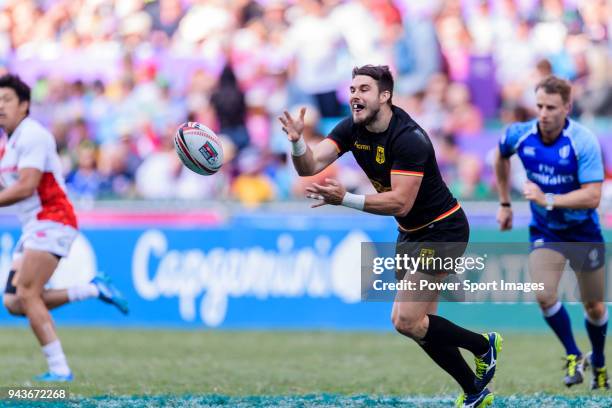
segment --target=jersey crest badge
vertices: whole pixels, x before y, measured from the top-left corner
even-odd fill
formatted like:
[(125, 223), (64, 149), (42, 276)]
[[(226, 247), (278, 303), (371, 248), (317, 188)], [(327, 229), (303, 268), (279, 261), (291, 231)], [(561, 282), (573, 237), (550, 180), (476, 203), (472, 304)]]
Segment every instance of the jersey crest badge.
[(384, 147), (382, 146), (377, 146), (376, 158), (376, 162), (379, 164), (383, 164), (385, 161), (385, 156)]
[(432, 264), (434, 260), (435, 254), (435, 249), (431, 248), (421, 248), (420, 250), (419, 257), (422, 258), (422, 265), (427, 268), (429, 268)]

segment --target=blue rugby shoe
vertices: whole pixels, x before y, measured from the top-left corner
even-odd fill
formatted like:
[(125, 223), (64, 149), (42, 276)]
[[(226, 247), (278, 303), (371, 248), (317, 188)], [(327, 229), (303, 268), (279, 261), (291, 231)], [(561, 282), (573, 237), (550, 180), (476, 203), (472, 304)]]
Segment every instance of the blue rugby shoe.
[(47, 372), (40, 375), (34, 377), (33, 380), (39, 382), (72, 382), (73, 380), (73, 376), (71, 372), (67, 375), (62, 375), (51, 372)]
[(111, 304), (117, 307), (121, 313), (128, 314), (129, 310), (127, 301), (118, 289), (113, 284), (109, 276), (101, 272), (100, 272), (90, 281), (99, 289), (99, 294), (98, 298), (104, 302)]
[(461, 393), (456, 400), (455, 403), (456, 408), (484, 408), (492, 405), (494, 400), (494, 396), (488, 388), (484, 388), (483, 390), (475, 394), (469, 394)]
[(476, 376), (475, 385), (478, 390), (484, 390), (491, 380), (493, 379), (496, 369), (498, 357), (502, 349), (503, 338), (498, 332), (491, 332), (482, 335), (488, 340), (490, 347), (488, 352), (482, 356), (476, 356), (474, 357), (476, 367), (475, 374)]

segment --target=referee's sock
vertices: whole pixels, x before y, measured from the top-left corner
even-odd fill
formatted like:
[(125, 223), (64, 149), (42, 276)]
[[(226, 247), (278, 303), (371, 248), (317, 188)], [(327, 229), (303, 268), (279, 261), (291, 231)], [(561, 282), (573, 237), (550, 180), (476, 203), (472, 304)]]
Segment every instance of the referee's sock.
[(459, 326), (442, 317), (436, 315), (428, 314), (429, 320), (429, 325), (427, 333), (422, 340), (427, 343), (430, 343), (435, 345), (452, 346), (466, 349), (477, 356), (481, 356), (487, 353), (490, 349), (489, 340), (481, 334), (470, 331)]
[(474, 394), (478, 391), (475, 385), (475, 375), (464, 359), (457, 347), (447, 346), (439, 346), (429, 343), (423, 343), (425, 344), (420, 344), (423, 349), (430, 357), (437, 364), (456, 380), (466, 394)]
[(604, 350), (608, 319), (607, 307), (604, 314), (600, 319), (596, 320), (591, 319), (588, 315), (585, 315), (585, 325), (592, 347), (591, 363), (595, 368), (600, 368), (605, 366)]
[(543, 311), (544, 317), (548, 324), (555, 333), (565, 348), (567, 355), (573, 354), (578, 356), (582, 354), (577, 345), (573, 336), (569, 315), (562, 303), (559, 300), (556, 304)]

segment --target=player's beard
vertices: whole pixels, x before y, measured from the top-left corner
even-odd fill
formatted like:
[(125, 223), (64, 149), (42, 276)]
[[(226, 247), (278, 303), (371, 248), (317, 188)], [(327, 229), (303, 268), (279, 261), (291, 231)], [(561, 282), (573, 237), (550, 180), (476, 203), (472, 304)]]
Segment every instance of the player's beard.
[(369, 115), (368, 115), (364, 118), (360, 120), (354, 120), (355, 124), (361, 125), (363, 126), (367, 126), (375, 121), (378, 117), (379, 111), (380, 113), (380, 108), (376, 109), (371, 109), (371, 111)]

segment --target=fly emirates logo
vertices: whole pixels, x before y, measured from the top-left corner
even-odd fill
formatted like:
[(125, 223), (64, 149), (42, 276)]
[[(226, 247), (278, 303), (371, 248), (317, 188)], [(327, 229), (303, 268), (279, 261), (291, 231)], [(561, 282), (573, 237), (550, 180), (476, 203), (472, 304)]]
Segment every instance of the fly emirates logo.
[(543, 164), (538, 165), (538, 171), (533, 171), (529, 172), (529, 179), (539, 184), (552, 186), (557, 185), (569, 184), (574, 183), (575, 179), (574, 174), (555, 174), (555, 167)]
[(544, 174), (532, 172), (529, 178), (538, 184), (545, 185), (556, 185), (569, 184), (573, 183), (575, 179), (573, 175), (569, 174), (562, 174), (554, 175)]
[(347, 303), (360, 301), (360, 257), (355, 255), (360, 253), (361, 243), (371, 239), (361, 231), (352, 231), (333, 249), (329, 237), (322, 235), (316, 238), (311, 246), (295, 248), (293, 237), (289, 234), (278, 235), (275, 249), (266, 249), (256, 246), (241, 248), (214, 247), (206, 251), (197, 248), (180, 250), (169, 249), (168, 240), (162, 231), (149, 230), (140, 237), (134, 250), (132, 265), (132, 277), (136, 291), (144, 299), (153, 301), (161, 297), (178, 298), (180, 317), (187, 321), (193, 321), (198, 316), (208, 326), (218, 326), (224, 321), (230, 298), (251, 297), (262, 299), (273, 297), (307, 297), (319, 298), (335, 296)]

